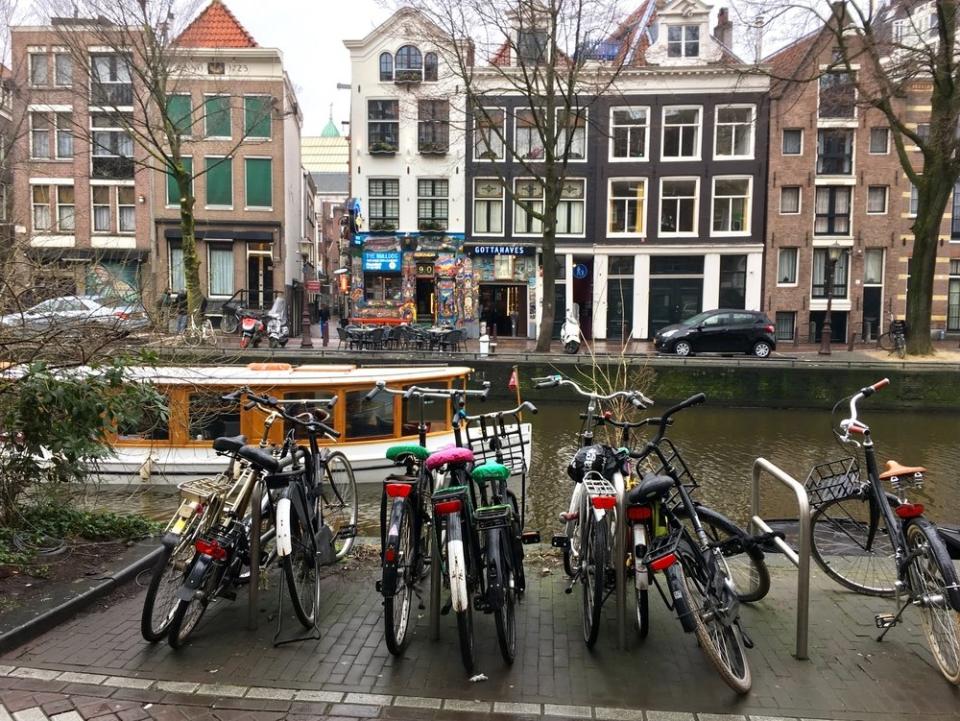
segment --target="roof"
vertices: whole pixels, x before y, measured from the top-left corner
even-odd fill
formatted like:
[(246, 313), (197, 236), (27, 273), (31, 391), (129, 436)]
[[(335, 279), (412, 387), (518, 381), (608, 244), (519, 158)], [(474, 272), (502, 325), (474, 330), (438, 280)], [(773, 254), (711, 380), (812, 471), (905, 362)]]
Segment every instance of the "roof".
[(339, 138), (341, 135), (331, 116), (321, 133), (321, 138)]
[(313, 173), (349, 173), (349, 139), (344, 137), (305, 136), (301, 138), (301, 162), (305, 169)]
[(770, 65), (771, 73), (774, 78), (794, 78), (804, 66), (804, 61), (815, 45), (825, 27), (825, 26), (813, 31), (764, 59), (764, 63)]
[(176, 40), (177, 45), (183, 47), (212, 48), (255, 48), (259, 45), (229, 9), (221, 0), (214, 0), (188, 25)]
[(317, 194), (340, 194), (347, 195), (349, 191), (349, 173), (310, 172), (315, 185), (315, 190)]

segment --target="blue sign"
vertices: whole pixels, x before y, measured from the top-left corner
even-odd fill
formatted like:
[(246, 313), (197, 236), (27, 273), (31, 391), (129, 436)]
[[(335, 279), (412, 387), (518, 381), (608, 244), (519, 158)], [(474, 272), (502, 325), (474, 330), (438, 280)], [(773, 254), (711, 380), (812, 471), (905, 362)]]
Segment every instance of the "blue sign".
[(584, 264), (575, 264), (573, 271), (573, 277), (578, 280), (587, 279), (589, 271), (588, 267)]
[(366, 272), (401, 272), (401, 253), (398, 251), (364, 251), (362, 259), (362, 270)]

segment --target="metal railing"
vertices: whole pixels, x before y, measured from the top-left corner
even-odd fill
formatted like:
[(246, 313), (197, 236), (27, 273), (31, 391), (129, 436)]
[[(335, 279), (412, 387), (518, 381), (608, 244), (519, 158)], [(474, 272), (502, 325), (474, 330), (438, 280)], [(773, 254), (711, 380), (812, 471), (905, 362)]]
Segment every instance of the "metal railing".
[(797, 594), (796, 649), (795, 655), (798, 660), (808, 659), (809, 591), (810, 567), (810, 504), (807, 492), (804, 486), (776, 465), (761, 457), (755, 460), (752, 473), (751, 522), (758, 529), (764, 533), (770, 533), (773, 529), (761, 518), (760, 497), (760, 482), (762, 473), (765, 472), (794, 492), (798, 505), (799, 548), (797, 552), (781, 538), (775, 538), (774, 543), (798, 569)]

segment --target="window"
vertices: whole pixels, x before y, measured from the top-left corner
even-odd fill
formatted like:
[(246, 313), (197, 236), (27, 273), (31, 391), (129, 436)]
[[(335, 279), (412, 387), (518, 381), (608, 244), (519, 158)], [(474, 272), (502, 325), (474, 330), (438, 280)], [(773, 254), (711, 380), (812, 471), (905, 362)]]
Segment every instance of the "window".
[[(828, 251), (824, 248), (815, 248), (813, 258), (812, 291), (812, 298), (826, 298), (826, 273), (828, 261)], [(842, 252), (834, 267), (833, 289), (832, 298), (847, 298), (847, 270), (849, 253)]]
[(393, 231), (399, 227), (399, 179), (392, 178), (388, 179), (369, 179), (369, 199), (370, 231)]
[(418, 179), (418, 228), (423, 231), (445, 231), (448, 226), (448, 201), (449, 185), (447, 179)]
[(30, 53), (29, 57), (30, 73), (30, 84), (33, 86), (45, 86), (48, 84), (49, 72), (49, 59), (47, 54), (43, 53)]
[(867, 209), (867, 214), (886, 214), (887, 210), (888, 186), (868, 186)]
[(781, 188), (780, 201), (780, 214), (799, 214), (801, 209), (801, 188), (798, 186), (784, 186)]
[(244, 159), (246, 184), (245, 207), (250, 208), (261, 208), (268, 209), (272, 207), (272, 162), (270, 158), (252, 158), (248, 157)]
[(611, 157), (617, 159), (627, 159), (644, 160), (647, 156), (649, 119), (648, 108), (633, 108), (625, 107), (611, 109), (611, 129), (610, 152)]
[(415, 46), (407, 45), (402, 47), (397, 51), (395, 61), (395, 80), (399, 82), (406, 81), (421, 81), (423, 74), (423, 66), (421, 53)]
[(910, 217), (916, 217), (918, 213), (918, 209), (919, 201), (917, 187), (911, 183), (910, 189), (909, 208), (908, 213)]
[(715, 156), (719, 158), (748, 158), (753, 156), (754, 118), (755, 110), (754, 106), (737, 106), (725, 107), (721, 106), (716, 108), (715, 151)]
[(372, 402), (365, 400), (365, 393), (361, 391), (346, 392), (346, 422), (345, 435), (348, 439), (392, 436), (394, 431), (394, 408), (393, 397), (386, 394), (382, 394)]
[(537, 160), (544, 158), (544, 148), (539, 129), (537, 119), (533, 111), (529, 109), (517, 109), (515, 119), (515, 143), (516, 152), (521, 158)]
[(170, 244), (170, 287), (171, 291), (178, 292), (184, 291), (186, 287), (183, 248), (179, 245)]
[(779, 249), (778, 258), (777, 285), (795, 285), (797, 282), (798, 260), (799, 249), (795, 247), (785, 247)]
[(883, 274), (884, 248), (870, 248), (864, 250), (864, 285), (883, 285)]
[(714, 189), (713, 198), (713, 233), (718, 234), (748, 233), (750, 229), (751, 191), (751, 178), (730, 178), (714, 177), (713, 182)]
[(264, 95), (244, 96), (244, 131), (247, 138), (266, 139), (271, 138), (272, 98)]
[(587, 119), (586, 110), (577, 108), (569, 111), (562, 109), (557, 110), (558, 141), (557, 155), (561, 157), (565, 155), (568, 160), (586, 160), (586, 131)]
[(418, 149), (421, 154), (446, 154), (449, 144), (449, 104), (447, 100), (420, 100), (418, 104)]
[(232, 123), (231, 100), (229, 96), (206, 96), (204, 103), (205, 125), (205, 133), (206, 137), (232, 138)]
[(228, 403), (221, 400), (218, 393), (190, 394), (188, 406), (188, 434), (190, 440), (201, 441), (209, 441), (222, 436), (233, 436), (241, 433), (241, 416), (239, 406), (235, 403)]
[(695, 234), (697, 227), (697, 200), (699, 179), (661, 179), (660, 234)]
[(402, 296), (402, 277), (399, 270), (393, 273), (378, 273), (364, 272), (365, 297), (368, 301), (401, 300)]
[(473, 225), (475, 233), (503, 234), (503, 202), (504, 188), (500, 179), (484, 178), (474, 180), (474, 206)]
[(798, 155), (802, 154), (803, 144), (803, 129), (784, 129), (782, 132), (782, 155)]
[(853, 171), (853, 155), (854, 131), (842, 129), (820, 129), (818, 133), (818, 144), (817, 173), (823, 175), (850, 175)]
[(33, 227), (34, 231), (48, 231), (51, 229), (50, 186), (44, 186), (36, 185), (32, 187), (32, 209)]
[(368, 135), (369, 151), (374, 154), (379, 153), (395, 153), (398, 149), (398, 139), (399, 109), (397, 100), (368, 100)]
[[(746, 305), (745, 300), (746, 289), (747, 255), (721, 255), (720, 260), (719, 289), (719, 306), (725, 308), (744, 309)], [(734, 324), (753, 321), (753, 317), (741, 318), (741, 314), (734, 314)]]
[[(167, 175), (167, 186), (166, 205), (169, 207), (179, 206), (181, 196), (179, 187), (173, 174), (168, 172)], [(191, 175), (190, 184), (190, 193), (193, 194), (193, 166), (192, 162), (193, 158), (190, 156), (181, 156), (181, 163), (185, 172)]]
[(542, 221), (531, 214), (528, 210), (537, 213), (543, 213), (543, 187), (538, 181), (531, 179), (516, 179), (514, 193), (514, 232), (520, 234), (537, 234), (542, 233)]
[(58, 113), (55, 115), (56, 123), (56, 157), (59, 159), (68, 159), (73, 158), (74, 154), (73, 117), (71, 113)]
[(234, 292), (234, 266), (233, 249), (231, 245), (223, 244), (208, 244), (208, 287), (210, 296), (230, 297)]
[(851, 206), (851, 188), (847, 187), (827, 186), (816, 187), (815, 206), (815, 235), (838, 235), (847, 236), (851, 234), (850, 214)]
[(135, 231), (135, 189), (131, 186), (117, 186), (117, 193), (118, 221), (118, 229), (120, 233), (131, 233)]
[(776, 340), (794, 340), (796, 312), (792, 311), (777, 311), (775, 316), (776, 334)]
[(191, 96), (188, 94), (176, 94), (167, 96), (167, 116), (177, 133), (182, 136), (191, 136), (193, 122)]
[(110, 218), (111, 214), (110, 187), (98, 185), (91, 188), (92, 194), (93, 216), (93, 232), (110, 232), (111, 228)]
[(584, 231), (585, 201), (585, 181), (581, 179), (566, 179), (561, 189), (561, 198), (557, 207), (557, 218), (556, 231), (558, 235), (582, 235)]
[(48, 159), (52, 157), (51, 152), (50, 136), (51, 124), (50, 117), (46, 114), (34, 112), (30, 114), (31, 140), (31, 158), (36, 159)]
[(71, 87), (73, 80), (73, 60), (70, 54), (64, 53), (56, 53), (54, 56), (55, 63), (54, 84), (59, 87)]
[(525, 66), (530, 67), (537, 65), (543, 61), (547, 53), (548, 39), (548, 33), (544, 30), (533, 28), (519, 29), (518, 35), (517, 46), (518, 61)]
[(97, 113), (92, 116), (92, 163), (93, 177), (101, 179), (132, 179), (134, 175), (133, 152), (133, 140), (124, 129), (124, 125), (132, 123), (131, 117), (110, 113)]
[(55, 186), (57, 193), (57, 229), (62, 232), (73, 232), (75, 229), (75, 201), (74, 186), (63, 185)]
[(475, 116), (475, 126), (474, 159), (497, 160), (503, 159), (504, 155), (505, 114), (503, 110), (487, 108), (477, 108)]
[(668, 27), (668, 38), (667, 36), (668, 57), (674, 58), (687, 57), (699, 57), (699, 25), (673, 25)]
[(95, 106), (133, 106), (133, 89), (128, 57), (114, 54), (106, 55), (99, 55), (95, 54), (90, 56), (91, 68), (91, 104)]
[(379, 77), (380, 81), (393, 81), (393, 58), (392, 54), (388, 52), (383, 52), (379, 57)]
[(870, 129), (869, 154), (887, 154), (889, 151), (889, 128), (879, 127), (874, 127)]
[(438, 58), (437, 53), (429, 52), (424, 55), (424, 81), (438, 81)]
[(646, 179), (613, 179), (609, 182), (608, 233), (613, 234), (620, 234), (643, 235), (645, 231), (645, 203)]
[(695, 159), (699, 157), (700, 108), (665, 107), (663, 111), (663, 136), (662, 159)]
[(951, 260), (949, 267), (948, 301), (947, 324), (947, 331), (956, 331), (960, 330), (960, 260)]
[(954, 185), (952, 205), (951, 234), (951, 238), (954, 240), (960, 239), (960, 180)]
[(232, 161), (230, 157), (208, 156), (205, 159), (206, 198), (205, 205), (229, 208), (233, 206), (232, 185)]
[(819, 99), (818, 114), (819, 118), (851, 119), (855, 117), (856, 88), (852, 74), (845, 71), (830, 71), (823, 74), (819, 80)]

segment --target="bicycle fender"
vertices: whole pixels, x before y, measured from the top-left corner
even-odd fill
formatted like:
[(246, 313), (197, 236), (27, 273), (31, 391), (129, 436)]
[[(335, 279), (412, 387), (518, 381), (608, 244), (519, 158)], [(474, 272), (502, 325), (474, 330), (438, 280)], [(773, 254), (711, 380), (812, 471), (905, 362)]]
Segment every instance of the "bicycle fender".
[(676, 563), (664, 571), (667, 582), (667, 588), (684, 631), (688, 633), (695, 631), (695, 623), (692, 617), (693, 610), (685, 606), (684, 601), (685, 597), (682, 588), (684, 581), (681, 574), (678, 569), (680, 564)]
[(457, 613), (467, 611), (470, 602), (466, 579), (466, 563), (464, 551), (464, 545), (461, 534), (459, 513), (448, 515), (448, 528), (447, 549), (452, 607)]
[[(927, 541), (938, 558), (943, 560), (944, 567), (949, 564), (950, 568), (944, 568), (945, 578), (948, 584), (947, 590), (948, 602), (954, 611), (960, 612), (960, 583), (955, 572), (952, 578), (947, 578), (953, 568), (952, 560), (947, 545), (943, 540), (935, 524), (923, 517), (909, 519), (908, 524), (916, 525), (921, 528)], [(906, 523), (904, 530), (906, 533)]]
[[(391, 547), (395, 549), (399, 547), (399, 530), (403, 507), (403, 502), (399, 500), (394, 502), (391, 513), (389, 528), (386, 535), (386, 541), (384, 547), (384, 552)], [(387, 561), (384, 554), (383, 559), (381, 591), (384, 597), (391, 597), (395, 595), (397, 582), (397, 568), (396, 557), (391, 561)]]
[(501, 567), (502, 561), (500, 550), (500, 530), (496, 529), (488, 533), (488, 541), (486, 550), (487, 562), (487, 601), (491, 608), (497, 610), (502, 608), (505, 602), (504, 585), (504, 571)]
[(213, 564), (213, 560), (211, 556), (204, 554), (199, 554), (195, 559), (188, 575), (178, 593), (178, 599), (185, 601), (189, 601), (194, 598), (197, 591), (202, 588), (206, 579), (207, 575)]
[(291, 500), (285, 496), (277, 502), (276, 511), (276, 547), (278, 556), (282, 558), (288, 556), (292, 553), (292, 545), (290, 515)]

